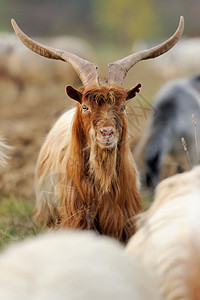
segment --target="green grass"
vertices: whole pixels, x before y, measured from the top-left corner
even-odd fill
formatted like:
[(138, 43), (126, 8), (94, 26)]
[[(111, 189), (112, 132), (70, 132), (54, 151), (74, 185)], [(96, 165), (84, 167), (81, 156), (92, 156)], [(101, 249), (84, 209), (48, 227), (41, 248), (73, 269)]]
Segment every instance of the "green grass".
[(151, 205), (151, 204), (153, 201), (153, 197), (150, 195), (146, 196), (142, 199), (143, 210), (147, 210)]
[(4, 248), (7, 245), (12, 242), (22, 240), (27, 237), (37, 235), (39, 231), (38, 227), (34, 223), (32, 219), (33, 211), (33, 207), (30, 203), (25, 200), (21, 199), (17, 199), (14, 197), (5, 197), (0, 199), (0, 249)]
[[(20, 241), (28, 237), (35, 236), (42, 231), (34, 223), (32, 219), (33, 213), (33, 204), (24, 199), (18, 199), (13, 196), (9, 196), (0, 198), (0, 251), (9, 244), (13, 242)], [(147, 196), (143, 198), (143, 205), (144, 209), (148, 208), (152, 200), (151, 196)]]

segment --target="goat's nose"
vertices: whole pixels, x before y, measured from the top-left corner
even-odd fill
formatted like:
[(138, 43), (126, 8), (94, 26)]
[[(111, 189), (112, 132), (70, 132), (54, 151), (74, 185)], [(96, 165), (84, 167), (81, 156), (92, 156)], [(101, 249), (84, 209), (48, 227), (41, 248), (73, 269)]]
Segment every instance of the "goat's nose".
[(107, 126), (105, 127), (101, 127), (100, 130), (100, 134), (103, 136), (112, 136), (114, 134), (115, 130), (113, 126)]

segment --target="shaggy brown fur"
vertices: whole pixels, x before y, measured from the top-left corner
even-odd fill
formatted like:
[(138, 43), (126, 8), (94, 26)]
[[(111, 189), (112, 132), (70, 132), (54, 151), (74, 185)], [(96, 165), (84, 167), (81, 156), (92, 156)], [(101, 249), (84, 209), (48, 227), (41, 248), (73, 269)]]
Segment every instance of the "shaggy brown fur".
[[(62, 226), (70, 228), (93, 229), (101, 234), (109, 235), (125, 242), (132, 236), (135, 230), (134, 217), (141, 209), (140, 197), (137, 188), (136, 171), (127, 137), (127, 125), (125, 109), (126, 100), (134, 96), (139, 90), (139, 86), (128, 92), (121, 87), (95, 86), (90, 86), (85, 89), (81, 88), (77, 91), (70, 87), (67, 89), (68, 95), (77, 101), (76, 110), (73, 117), (71, 128), (67, 113), (60, 118), (49, 134), (39, 156), (36, 174), (37, 202), (35, 217), (42, 226)], [(106, 128), (111, 125), (114, 129), (114, 138), (117, 142), (110, 147), (103, 147), (98, 141), (98, 137), (101, 127)]]

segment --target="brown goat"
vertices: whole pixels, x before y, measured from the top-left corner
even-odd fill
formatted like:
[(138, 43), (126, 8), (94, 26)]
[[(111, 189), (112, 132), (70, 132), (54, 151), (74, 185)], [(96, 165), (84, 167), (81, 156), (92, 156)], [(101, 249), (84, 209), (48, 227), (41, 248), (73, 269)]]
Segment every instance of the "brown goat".
[(70, 53), (42, 45), (32, 40), (24, 34), (12, 19), (12, 24), (16, 33), (25, 45), (35, 52), (49, 58), (64, 60), (71, 64), (79, 76), (84, 86), (77, 90), (69, 85), (66, 90), (68, 96), (77, 102), (76, 109), (66, 112), (57, 122), (48, 135), (39, 155), (36, 171), (36, 186), (37, 202), (35, 216), (37, 221), (43, 226), (64, 226), (70, 228), (93, 229), (102, 234), (109, 235), (126, 242), (135, 231), (133, 218), (141, 209), (140, 197), (138, 191), (136, 170), (127, 137), (128, 129), (125, 110), (126, 106), (126, 101), (134, 97), (140, 90), (140, 84), (129, 90), (125, 90), (121, 85), (129, 69), (139, 61), (144, 59), (153, 58), (164, 53), (174, 46), (182, 34), (183, 28), (183, 18), (181, 18), (179, 26), (175, 34), (167, 41), (153, 48), (136, 53), (110, 64), (108, 82), (104, 84), (100, 84), (97, 71), (98, 66)]

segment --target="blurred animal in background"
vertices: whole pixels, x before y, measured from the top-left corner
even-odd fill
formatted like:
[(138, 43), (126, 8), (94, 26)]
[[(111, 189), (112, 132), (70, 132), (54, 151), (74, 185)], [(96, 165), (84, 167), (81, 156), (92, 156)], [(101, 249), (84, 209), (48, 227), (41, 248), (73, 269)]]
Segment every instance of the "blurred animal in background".
[[(154, 108), (148, 125), (146, 131), (136, 147), (135, 154), (139, 162), (142, 162), (140, 167), (142, 180), (148, 186), (154, 188), (158, 183), (161, 180), (163, 172), (170, 175), (170, 171), (177, 173), (186, 170), (199, 163), (199, 159), (198, 155), (200, 144), (200, 127), (196, 126), (200, 120), (200, 75), (198, 75), (193, 77), (174, 80), (164, 85), (158, 93), (153, 104)], [(165, 165), (165, 159), (168, 159), (170, 165)]]
[(168, 300), (183, 299), (199, 299), (200, 291), (200, 217), (200, 167), (198, 166), (191, 171), (175, 175), (164, 180), (156, 187), (155, 199), (151, 207), (139, 217), (138, 222), (139, 229), (129, 242), (126, 249), (130, 253), (131, 253), (145, 264), (155, 270), (161, 294)]
[(11, 147), (7, 145), (4, 138), (0, 137), (0, 171), (4, 169), (6, 167), (9, 157), (8, 158), (8, 153), (11, 149)]
[(123, 247), (118, 242), (107, 237), (97, 236), (93, 233), (89, 232), (63, 231), (59, 231), (41, 235), (35, 238), (29, 239), (7, 249), (0, 255), (0, 292), (2, 299), (10, 300), (13, 299), (19, 300), (23, 299), (62, 300), (66, 299), (81, 300), (107, 300), (114, 299), (119, 300), (128, 299), (147, 300), (152, 299), (157, 300), (161, 299), (158, 292), (158, 287), (151, 271), (135, 259), (125, 252)]
[[(9, 80), (16, 84), (19, 88), (21, 90), (27, 82), (31, 83), (35, 83), (38, 85), (57, 80), (65, 83), (68, 77), (73, 84), (77, 83), (79, 79), (77, 75), (70, 66), (65, 67), (62, 63), (50, 62), (49, 60), (45, 60), (38, 56), (36, 56), (25, 48), (17, 39), (16, 35), (9, 33), (0, 33), (0, 77), (4, 80)], [(57, 36), (59, 37), (43, 38), (46, 42), (52, 45), (81, 56), (86, 59), (92, 59), (94, 55), (92, 47), (85, 41), (79, 38), (67, 36)]]
[(122, 84), (128, 71), (139, 61), (159, 56), (166, 52), (173, 47), (182, 35), (184, 24), (181, 16), (178, 29), (171, 38), (156, 47), (133, 54), (115, 62), (109, 64), (109, 73), (107, 82), (100, 83), (97, 71), (97, 65), (68, 52), (39, 44), (31, 39), (20, 30), (16, 23), (12, 20), (14, 30), (24, 44), (33, 51), (45, 57), (69, 62), (78, 74), (83, 84), (81, 88), (77, 90), (71, 86), (67, 86), (66, 91), (69, 97), (76, 101), (76, 108), (69, 111), (62, 115), (48, 135), (39, 155), (36, 171), (36, 193), (37, 199), (35, 217), (41, 226), (62, 226), (70, 228), (93, 229), (101, 234), (109, 235), (126, 243), (135, 231), (135, 225), (134, 216), (141, 210), (141, 203), (137, 183), (137, 173), (127, 137), (128, 130), (126, 114), (126, 101), (134, 97), (140, 90), (140, 84), (129, 90), (123, 89)]
[[(157, 59), (151, 61), (148, 65), (149, 70), (158, 76), (168, 81), (170, 78), (176, 78), (185, 76), (188, 74), (196, 74), (200, 69), (200, 61), (199, 57), (200, 49), (200, 37), (195, 37), (191, 38), (183, 37), (176, 46), (172, 52), (171, 50), (167, 56), (161, 56)], [(156, 42), (144, 40), (140, 40), (136, 41), (135, 40), (132, 48), (133, 52), (139, 51), (145, 48), (150, 48)]]
[(161, 57), (157, 60), (152, 62), (154, 71), (158, 73), (160, 77), (161, 76), (168, 78), (185, 76), (185, 74), (194, 74), (200, 71), (200, 61), (199, 57), (200, 49), (200, 38), (198, 37), (194, 37), (192, 38), (182, 38), (180, 42), (174, 50), (174, 51), (170, 52), (168, 56), (163, 56)]

